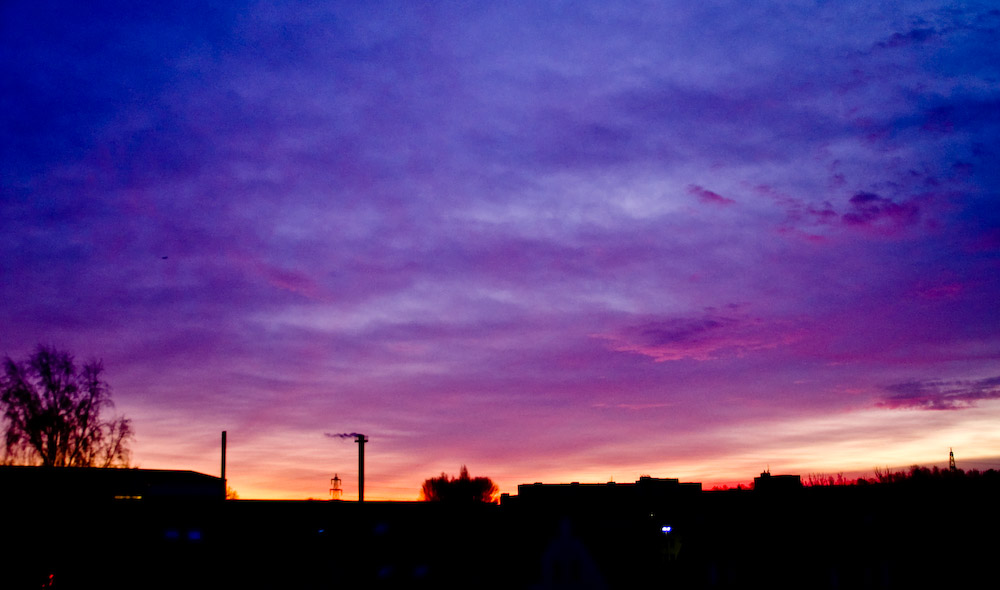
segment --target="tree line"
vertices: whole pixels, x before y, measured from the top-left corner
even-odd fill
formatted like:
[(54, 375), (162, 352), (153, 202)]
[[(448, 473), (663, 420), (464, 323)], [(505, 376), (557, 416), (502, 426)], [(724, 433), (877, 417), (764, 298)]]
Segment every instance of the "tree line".
[(993, 469), (982, 471), (975, 469), (967, 470), (957, 469), (942, 469), (937, 466), (929, 467), (913, 465), (906, 470), (893, 470), (887, 467), (883, 468), (875, 467), (873, 477), (846, 478), (843, 473), (839, 473), (835, 476), (826, 474), (809, 474), (803, 483), (807, 486), (848, 486), (890, 484), (915, 484), (954, 481), (1000, 481), (1000, 471)]

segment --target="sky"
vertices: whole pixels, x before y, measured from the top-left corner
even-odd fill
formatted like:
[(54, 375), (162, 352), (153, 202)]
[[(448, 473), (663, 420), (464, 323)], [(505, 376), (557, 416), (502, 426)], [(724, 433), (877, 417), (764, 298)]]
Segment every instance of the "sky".
[(512, 493), (522, 482), (630, 482), (645, 474), (715, 485), (748, 482), (760, 472), (810, 474), (941, 463), (953, 447), (960, 468), (1000, 468), (1000, 14), (993, 2), (401, 2), (63, 2), (9, 0), (0, 7), (0, 354), (23, 360), (40, 343), (102, 360), (117, 412), (132, 419), (134, 465), (219, 474), (220, 433), (228, 431), (227, 481), (244, 498), (329, 498), (330, 477), (341, 476), (346, 500), (357, 495), (357, 444), (325, 433), (366, 433), (366, 499), (416, 499), (422, 480), (466, 466)]

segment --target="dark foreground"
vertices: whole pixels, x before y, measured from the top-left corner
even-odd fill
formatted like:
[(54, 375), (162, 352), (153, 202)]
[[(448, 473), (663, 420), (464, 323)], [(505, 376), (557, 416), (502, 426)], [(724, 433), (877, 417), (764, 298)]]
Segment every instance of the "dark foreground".
[(572, 493), (533, 498), (526, 494), (506, 499), (504, 505), (453, 506), (425, 503), (285, 501), (228, 501), (178, 497), (101, 499), (83, 496), (5, 494), (1, 588), (215, 588), (747, 588), (919, 588), (995, 583), (994, 565), (998, 548), (998, 485), (983, 481), (938, 483), (924, 486), (860, 486), (799, 488), (794, 490), (701, 492), (604, 502)]

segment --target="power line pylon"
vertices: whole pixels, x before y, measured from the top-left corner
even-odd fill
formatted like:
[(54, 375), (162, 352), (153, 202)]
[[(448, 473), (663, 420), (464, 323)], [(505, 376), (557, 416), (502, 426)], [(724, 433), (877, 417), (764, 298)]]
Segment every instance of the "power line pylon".
[(332, 500), (337, 500), (341, 499), (343, 491), (341, 487), (341, 479), (335, 472), (335, 476), (330, 480), (331, 484), (330, 492)]

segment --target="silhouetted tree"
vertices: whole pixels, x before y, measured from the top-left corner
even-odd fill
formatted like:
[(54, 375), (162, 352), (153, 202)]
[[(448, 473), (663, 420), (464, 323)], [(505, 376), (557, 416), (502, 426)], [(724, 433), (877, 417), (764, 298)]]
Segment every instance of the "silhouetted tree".
[(113, 405), (110, 398), (110, 387), (102, 378), (103, 367), (101, 361), (88, 362), (78, 369), (69, 353), (41, 345), (24, 362), (16, 362), (5, 356), (0, 384), (0, 404), (3, 410), (5, 437), (4, 463), (52, 466), (74, 466), (93, 467), (128, 466), (130, 454), (128, 444), (132, 436), (131, 422), (123, 417), (102, 421), (101, 410)]
[(421, 488), (421, 500), (430, 501), (456, 503), (493, 503), (497, 502), (498, 487), (490, 478), (486, 477), (471, 478), (466, 467), (463, 464), (459, 477), (450, 477), (444, 473), (438, 477), (426, 479)]

